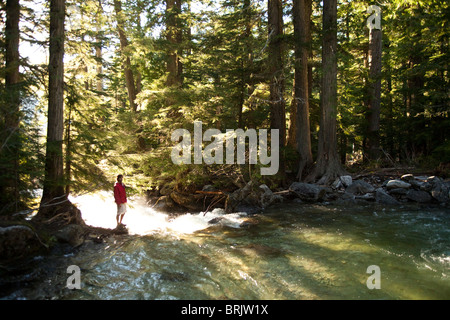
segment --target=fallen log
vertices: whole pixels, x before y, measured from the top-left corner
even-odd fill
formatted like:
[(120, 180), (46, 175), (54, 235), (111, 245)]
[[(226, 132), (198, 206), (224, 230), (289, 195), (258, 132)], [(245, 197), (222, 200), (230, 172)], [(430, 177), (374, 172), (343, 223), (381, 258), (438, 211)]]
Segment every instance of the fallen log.
[(225, 193), (221, 191), (196, 191), (195, 193), (199, 194), (212, 195), (225, 195)]

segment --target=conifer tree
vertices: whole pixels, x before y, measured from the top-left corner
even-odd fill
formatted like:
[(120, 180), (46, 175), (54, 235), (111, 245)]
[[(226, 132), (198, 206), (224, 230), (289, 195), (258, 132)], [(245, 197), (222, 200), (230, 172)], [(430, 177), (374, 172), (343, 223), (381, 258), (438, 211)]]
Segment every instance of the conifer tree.
[(319, 178), (317, 184), (324, 184), (334, 180), (339, 175), (344, 173), (337, 151), (337, 132), (336, 128), (337, 114), (337, 15), (337, 0), (324, 0), (323, 5), (323, 29), (322, 52), (322, 76), (320, 116), (320, 125), (317, 160), (313, 171), (308, 180)]
[(294, 83), (292, 109), (295, 116), (295, 122), (294, 130), (291, 134), (296, 136), (295, 142), (295, 146), (299, 153), (300, 157), (299, 167), (297, 177), (302, 180), (305, 168), (309, 168), (313, 162), (311, 146), (311, 136), (309, 110), (309, 86), (308, 67), (309, 49), (311, 44), (308, 42), (310, 38), (310, 16), (312, 1), (308, 0), (293, 0), (293, 12), (295, 59)]
[(65, 33), (64, 29), (65, 15), (65, 0), (52, 0), (50, 3), (50, 32), (49, 61), (48, 70), (49, 74), (48, 97), (48, 113), (47, 136), (45, 171), (45, 176), (43, 194), (41, 205), (51, 203), (52, 201), (59, 200), (66, 196), (64, 187), (65, 183), (63, 165), (63, 143), (64, 121), (64, 53)]
[(119, 35), (120, 45), (121, 52), (123, 61), (123, 67), (126, 85), (130, 107), (133, 112), (137, 112), (137, 107), (136, 100), (137, 92), (136, 88), (135, 77), (132, 70), (131, 63), (129, 48), (129, 42), (126, 35), (125, 30), (125, 21), (124, 14), (122, 8), (121, 0), (114, 0), (114, 6), (116, 17), (117, 27), (117, 31)]
[[(283, 9), (281, 0), (268, 0), (268, 39), (269, 43), (268, 48), (269, 54), (268, 61), (268, 65), (270, 80), (270, 111), (271, 129), (279, 129), (279, 147), (284, 148), (286, 140), (286, 119), (284, 93), (285, 87), (285, 80), (283, 62)], [(285, 164), (283, 151), (280, 154), (280, 160), (279, 175), (281, 179), (284, 179), (285, 173)]]
[[(371, 26), (369, 33), (369, 41), (368, 60), (369, 68), (368, 91), (368, 106), (367, 115), (366, 115), (368, 124), (367, 137), (367, 155), (369, 159), (376, 160), (380, 155), (380, 120), (381, 98), (381, 71), (382, 63), (381, 59), (382, 49), (382, 30), (377, 26)], [(379, 19), (381, 23), (381, 9), (379, 13), (377, 8), (375, 14), (375, 19)]]
[(20, 88), (19, 57), (19, 44), (20, 34), (19, 30), (20, 12), (20, 5), (19, 0), (6, 0), (6, 7), (5, 47), (5, 92), (4, 96), (5, 102), (1, 107), (2, 112), (1, 117), (2, 123), (0, 144), (0, 153), (3, 169), (0, 175), (2, 181), (0, 183), (0, 198), (4, 201), (14, 201), (14, 210), (18, 210), (19, 192), (19, 159), (20, 143), (19, 132), (20, 110), (20, 99), (21, 92)]

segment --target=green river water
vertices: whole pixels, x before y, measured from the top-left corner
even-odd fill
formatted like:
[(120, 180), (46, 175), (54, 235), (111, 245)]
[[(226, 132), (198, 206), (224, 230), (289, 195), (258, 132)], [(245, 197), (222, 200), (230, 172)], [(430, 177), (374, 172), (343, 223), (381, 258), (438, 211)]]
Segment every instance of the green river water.
[[(87, 242), (75, 251), (36, 258), (16, 274), (12, 274), (0, 297), (6, 299), (270, 299), (450, 299), (450, 212), (444, 208), (420, 208), (415, 206), (393, 207), (385, 206), (315, 205), (288, 203), (268, 208), (264, 213), (248, 216), (242, 213), (227, 215), (221, 210), (185, 215), (174, 219), (132, 203), (124, 221), (130, 230), (130, 235), (110, 237), (102, 243)], [(69, 265), (80, 266), (81, 289), (66, 289), (67, 278), (71, 275), (66, 271)], [(367, 273), (368, 266), (379, 266), (380, 289), (369, 289), (366, 282), (373, 273)], [(114, 221), (113, 207), (95, 209), (91, 215)]]

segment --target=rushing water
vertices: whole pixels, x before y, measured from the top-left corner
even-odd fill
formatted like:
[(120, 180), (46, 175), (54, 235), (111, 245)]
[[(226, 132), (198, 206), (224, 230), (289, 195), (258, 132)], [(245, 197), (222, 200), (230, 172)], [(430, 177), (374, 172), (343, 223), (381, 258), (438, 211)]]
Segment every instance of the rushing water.
[[(124, 220), (131, 235), (110, 237), (102, 243), (87, 242), (73, 253), (37, 258), (17, 276), (17, 284), (11, 284), (1, 297), (8, 299), (267, 299), (450, 299), (450, 214), (448, 209), (438, 208), (363, 206), (315, 205), (290, 203), (275, 206), (260, 214), (248, 216), (244, 213), (227, 214), (218, 209), (208, 213), (188, 214), (171, 219), (168, 215), (156, 212), (136, 201), (131, 203)], [(89, 224), (115, 227), (115, 208), (108, 194), (75, 199)], [(72, 264), (81, 268), (81, 289), (66, 289), (67, 269)], [(379, 266), (381, 288), (369, 290), (366, 283), (372, 273), (367, 273), (367, 268), (372, 265)]]

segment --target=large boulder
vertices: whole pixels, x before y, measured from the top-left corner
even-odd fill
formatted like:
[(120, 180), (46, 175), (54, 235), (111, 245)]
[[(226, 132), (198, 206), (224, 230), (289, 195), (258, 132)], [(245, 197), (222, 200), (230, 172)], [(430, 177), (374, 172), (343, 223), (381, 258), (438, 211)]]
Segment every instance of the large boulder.
[(371, 185), (363, 180), (356, 180), (348, 187), (347, 187), (346, 191), (347, 193), (364, 195), (365, 194), (370, 193), (375, 191), (375, 188)]
[(432, 201), (432, 199), (431, 195), (427, 192), (419, 190), (415, 190), (411, 189), (406, 193), (406, 198), (409, 200), (420, 203), (427, 203)]
[(0, 261), (8, 261), (15, 260), (32, 255), (36, 253), (45, 246), (39, 238), (35, 231), (30, 227), (23, 225), (10, 225), (12, 226), (0, 227)]
[(377, 190), (376, 188), (375, 196), (376, 202), (383, 204), (394, 205), (400, 204), (400, 202), (396, 200), (396, 199), (385, 192), (382, 188), (378, 188)]
[(263, 184), (257, 187), (251, 180), (244, 187), (239, 189), (228, 195), (225, 206), (225, 211), (228, 213), (242, 211), (249, 213), (255, 213), (261, 210), (266, 208), (274, 203), (283, 201), (283, 197), (279, 195), (274, 194), (267, 185)]
[(449, 187), (443, 180), (438, 177), (433, 176), (428, 178), (426, 182), (430, 184), (431, 185), (430, 192), (432, 197), (436, 200), (441, 203), (445, 203), (449, 201)]
[(283, 201), (283, 197), (279, 195), (275, 195), (270, 189), (267, 185), (263, 184), (259, 186), (258, 206), (259, 205), (262, 209), (264, 209), (274, 203), (281, 202)]
[(348, 175), (343, 175), (345, 176), (340, 176), (339, 178), (343, 185), (343, 186), (347, 188), (348, 187), (353, 183), (353, 181), (352, 177)]
[[(408, 191), (408, 189), (400, 188), (389, 189), (389, 194), (398, 196), (402, 196), (407, 195)], [(410, 189), (409, 191), (411, 191)]]
[(402, 175), (400, 179), (405, 182), (410, 184), (414, 189), (419, 190), (420, 190), (423, 185), (424, 185), (427, 178), (426, 176), (415, 176), (412, 174), (404, 174), (406, 175)]
[(407, 189), (411, 187), (411, 184), (404, 181), (395, 179), (396, 180), (389, 180), (386, 185), (386, 187), (388, 190), (400, 188)]
[(77, 224), (70, 224), (66, 226), (57, 231), (55, 234), (56, 239), (61, 242), (70, 244), (73, 247), (77, 247), (83, 244), (86, 233), (86, 230), (81, 226)]
[(352, 177), (349, 175), (345, 175), (337, 178), (331, 186), (332, 186), (332, 188), (338, 189), (342, 187), (346, 188), (350, 186), (353, 182)]
[(289, 190), (293, 193), (299, 198), (304, 201), (318, 201), (323, 200), (326, 194), (326, 189), (317, 185), (313, 184), (303, 183), (299, 182), (295, 182), (290, 185)]
[(415, 179), (414, 175), (412, 174), (406, 174), (402, 175), (400, 179), (403, 181), (411, 184)]
[(236, 210), (243, 200), (249, 196), (252, 191), (253, 186), (253, 182), (249, 181), (243, 188), (240, 188), (229, 194), (226, 200), (225, 206), (225, 210), (227, 213), (236, 212)]

